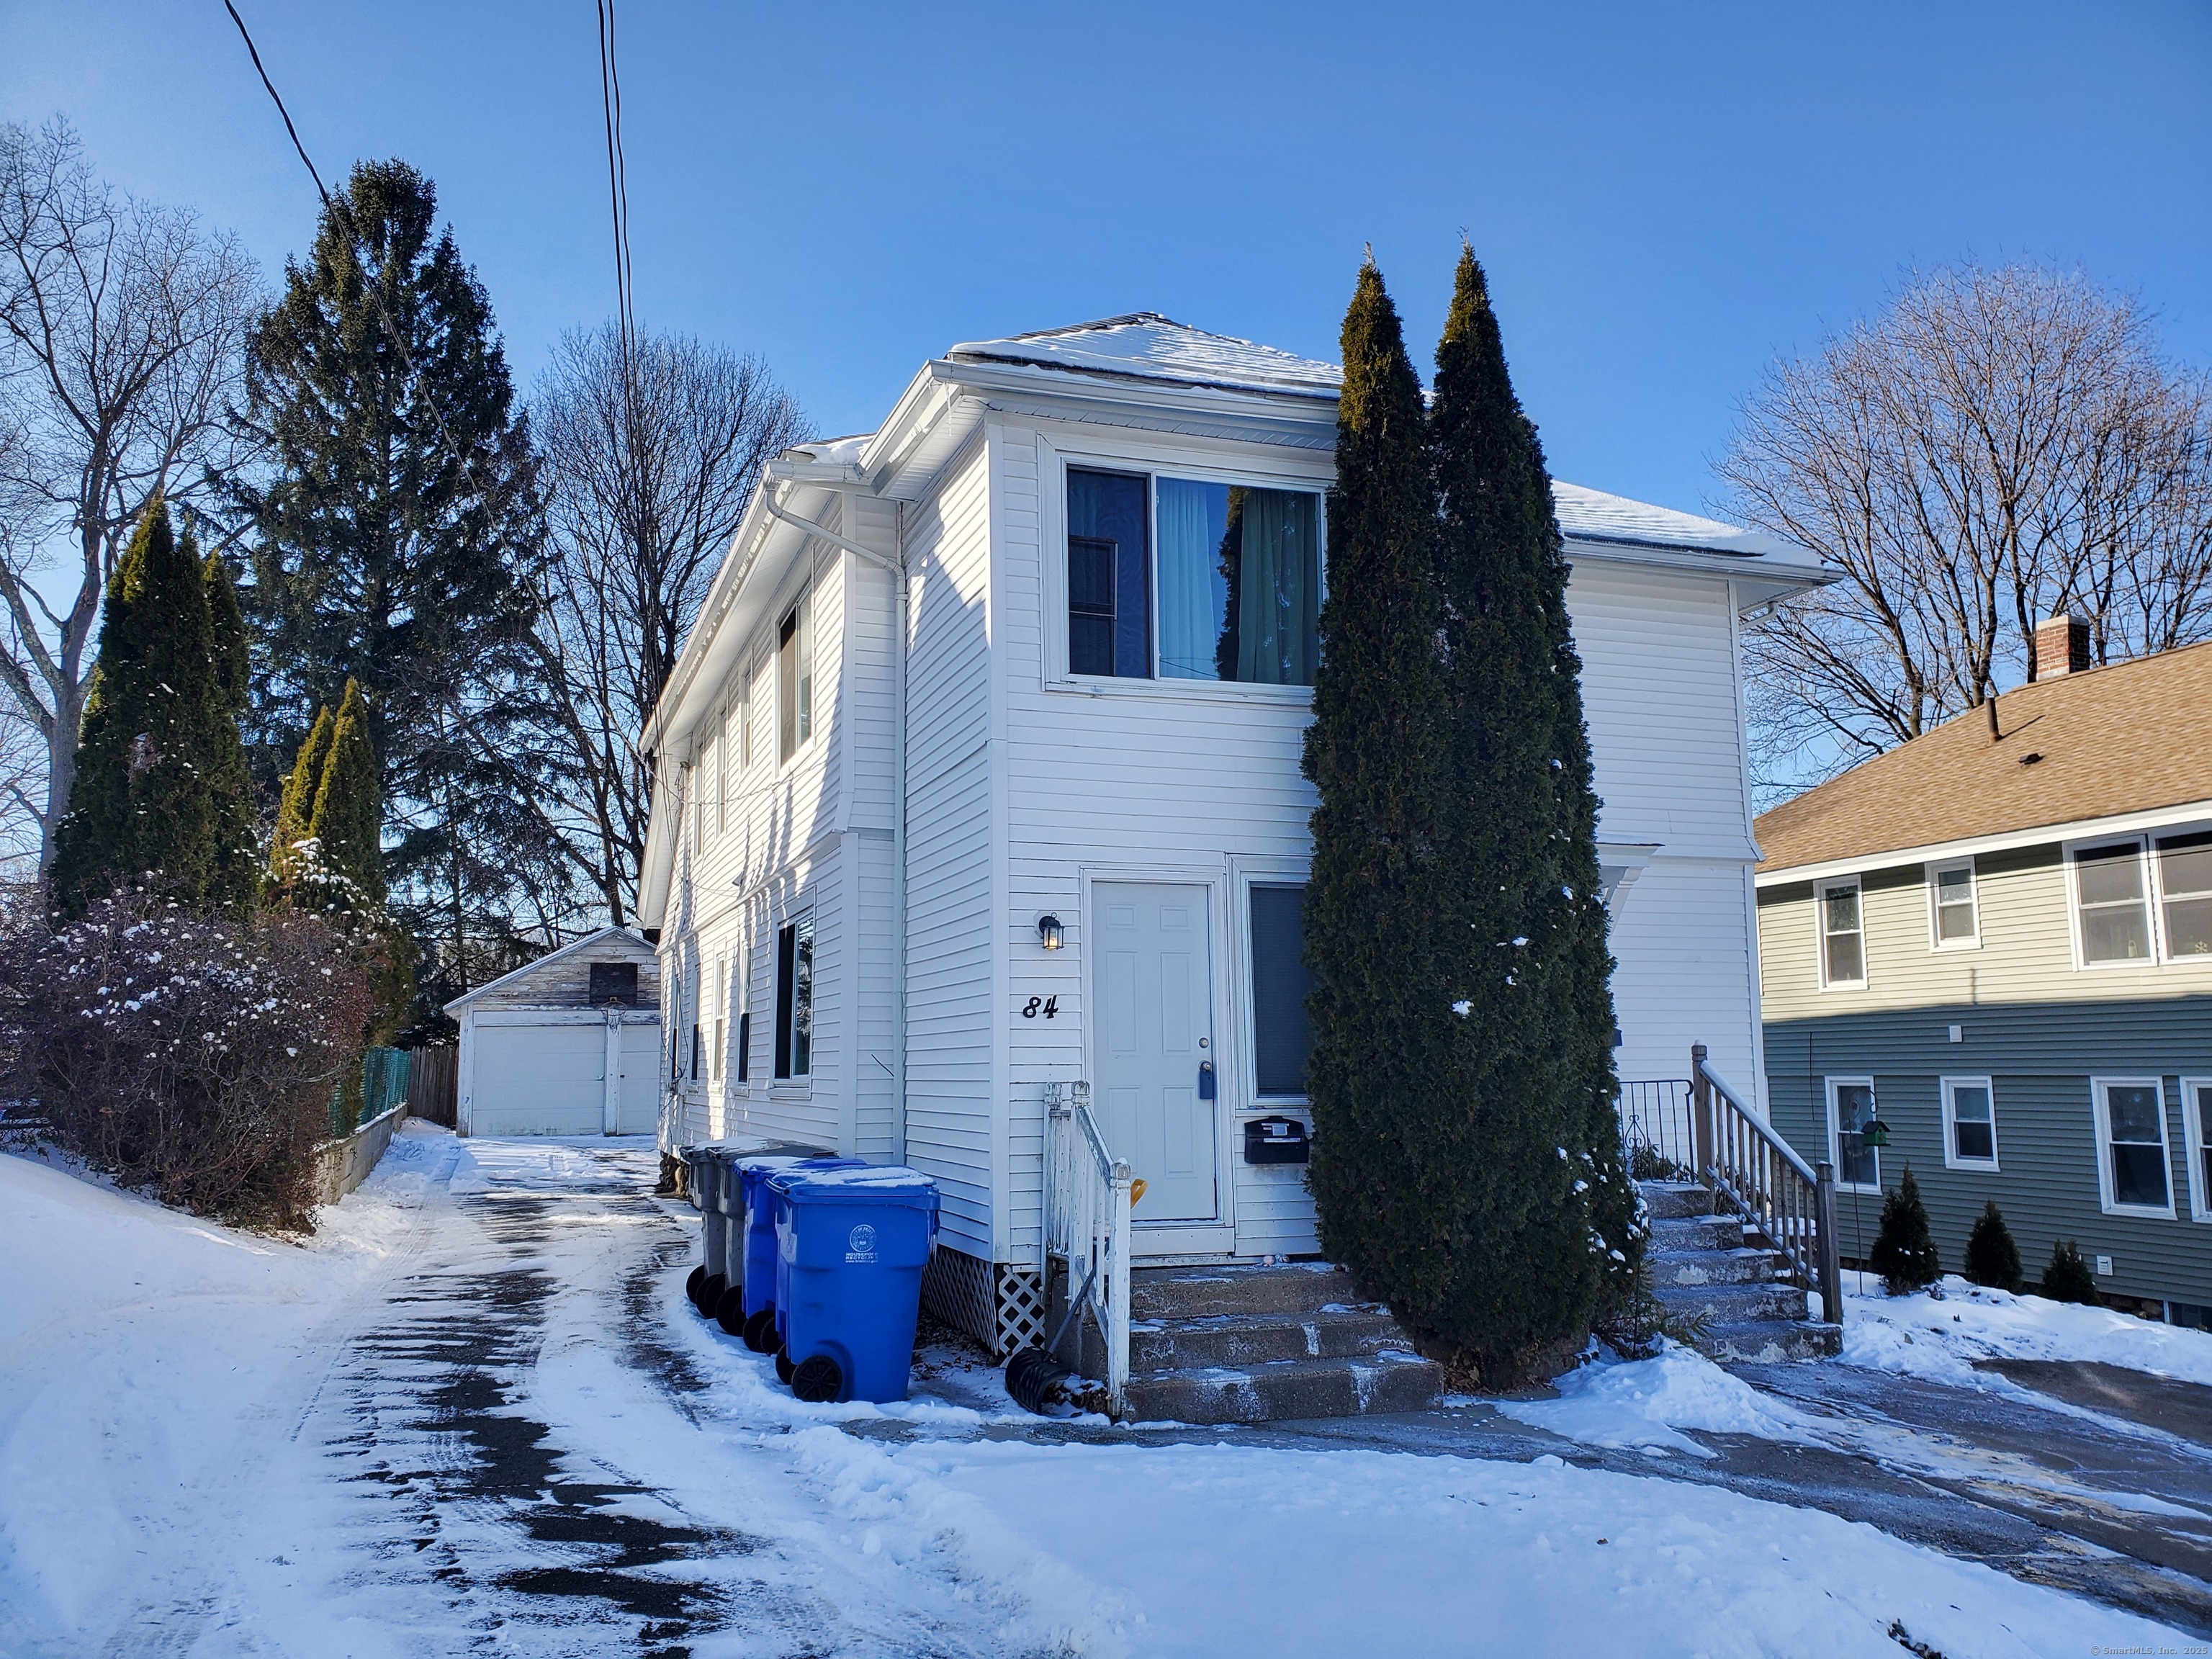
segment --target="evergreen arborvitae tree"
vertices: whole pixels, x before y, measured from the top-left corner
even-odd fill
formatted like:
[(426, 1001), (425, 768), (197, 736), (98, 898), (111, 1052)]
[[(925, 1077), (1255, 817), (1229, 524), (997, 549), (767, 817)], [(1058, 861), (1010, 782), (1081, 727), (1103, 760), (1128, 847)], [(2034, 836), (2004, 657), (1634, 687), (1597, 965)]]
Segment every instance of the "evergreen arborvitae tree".
[(1514, 392), (1482, 269), (1465, 249), (1439, 353), (1430, 423), (1439, 512), (1436, 569), (1441, 610), (1445, 772), (1436, 922), (1441, 969), (1463, 1015), (1448, 1031), (1465, 1130), (1460, 1224), (1467, 1237), (1443, 1328), (1480, 1356), (1485, 1374), (1516, 1369), (1516, 1357), (1584, 1334), (1601, 1292), (1632, 1291), (1641, 1255), (1617, 1118), (1606, 919), (1595, 842), (1597, 807), (1565, 596), (1568, 571), (1541, 447)]
[(324, 706), (297, 754), (281, 794), (270, 852), (270, 878), (280, 889), (298, 881), (305, 872), (299, 844), (311, 836), (314, 804), (321, 785), (337, 722), (329, 707)]
[(1908, 1163), (1905, 1166), (1899, 1187), (1886, 1197), (1876, 1240), (1869, 1252), (1869, 1265), (1882, 1275), (1887, 1293), (1900, 1296), (1936, 1282), (1942, 1276), (1938, 1256), (1917, 1184)]
[(1987, 1200), (1984, 1212), (1972, 1228), (1965, 1251), (1963, 1276), (1977, 1285), (1997, 1288), (2016, 1294), (2024, 1288), (2024, 1273), (2020, 1252), (1995, 1201)]
[(64, 911), (74, 915), (117, 887), (149, 876), (168, 896), (193, 905), (237, 902), (250, 894), (250, 866), (234, 865), (223, 854), (228, 810), (218, 803), (239, 770), (239, 730), (223, 687), (204, 570), (191, 538), (175, 537), (166, 503), (158, 498), (148, 507), (106, 589), (98, 657), (86, 712), (70, 808), (58, 836), (52, 891)]
[(327, 753), (308, 828), (319, 844), (322, 868), (337, 880), (338, 900), (348, 908), (364, 911), (381, 907), (386, 893), (381, 853), (381, 811), (375, 761), (368, 733), (368, 716), (358, 683), (349, 680), (331, 730)]
[(397, 836), (386, 867), (415, 925), (458, 960), (515, 932), (520, 884), (546, 867), (549, 836), (535, 803), (545, 796), (544, 678), (532, 639), (544, 535), (537, 465), (483, 290), (435, 219), (435, 191), (421, 173), (397, 161), (361, 164), (331, 201), (307, 259), (288, 265), (284, 294), (250, 341), (249, 411), (274, 461), (269, 488), (240, 495), (258, 532), (250, 618), (267, 672), (256, 688), (255, 750), (271, 782), (290, 766), (319, 707), (337, 707), (350, 678), (368, 696), (368, 744), (380, 763), (380, 795)]
[(1311, 1037), (1307, 1079), (1316, 1133), (1309, 1174), (1325, 1249), (1429, 1344), (1453, 1349), (1467, 1232), (1467, 1170), (1478, 1149), (1462, 1070), (1455, 989), (1437, 956), (1437, 915), (1454, 877), (1440, 865), (1441, 687), (1435, 646), (1439, 620), (1432, 570), (1435, 523), (1421, 390), (1380, 275), (1370, 261), (1362, 270), (1344, 322), (1336, 480), (1328, 501), (1330, 578), (1303, 769), (1320, 795), (1311, 818), (1312, 866), (1304, 908)]
[(232, 574), (220, 553), (210, 554), (202, 565), (213, 641), (216, 687), (234, 740), (222, 744), (211, 777), (214, 791), (216, 848), (221, 884), (227, 902), (242, 902), (255, 890), (258, 878), (255, 830), (256, 814), (249, 767), (240, 733), (250, 702), (250, 669), (247, 632)]
[(2041, 1297), (2052, 1301), (2097, 1306), (2102, 1302), (2090, 1267), (2079, 1252), (2075, 1240), (2054, 1241), (2051, 1258), (2043, 1272), (2037, 1291)]

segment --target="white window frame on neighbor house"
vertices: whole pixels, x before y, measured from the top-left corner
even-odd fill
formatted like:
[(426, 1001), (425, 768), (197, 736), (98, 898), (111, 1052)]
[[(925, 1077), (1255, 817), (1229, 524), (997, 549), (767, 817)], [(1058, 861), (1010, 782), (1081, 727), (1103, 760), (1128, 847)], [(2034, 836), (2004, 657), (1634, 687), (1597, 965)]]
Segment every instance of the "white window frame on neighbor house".
[[(2069, 924), (2075, 969), (2082, 971), (2138, 970), (2160, 965), (2159, 927), (2153, 875), (2146, 853), (2147, 838), (2140, 834), (2085, 837), (2062, 843), (2066, 875)], [(2148, 953), (2140, 959), (2119, 958), (2093, 961), (2087, 956), (2080, 880), (2080, 861), (2081, 854), (2125, 845), (2133, 846)], [(2117, 908), (2104, 902), (2100, 908)]]
[[(2143, 1075), (2093, 1076), (2090, 1080), (2100, 1206), (2105, 1213), (2151, 1218), (2173, 1219), (2176, 1214), (2162, 1077)], [(2116, 1199), (2111, 1155), (2112, 1142), (2108, 1091), (2115, 1087), (2153, 1088), (2158, 1103), (2159, 1143), (2166, 1200), (2163, 1207), (2119, 1203)]]
[[(1987, 1076), (1946, 1076), (1939, 1079), (1941, 1088), (1944, 1161), (1947, 1168), (1966, 1171), (1994, 1172), (1999, 1170), (1993, 1079)], [(1956, 1137), (1955, 1090), (1963, 1087), (1981, 1089), (1988, 1103), (1991, 1151), (1988, 1158), (1970, 1158), (1958, 1152)]]
[[(1320, 599), (1327, 601), (1328, 556), (1326, 496), (1335, 474), (1329, 465), (1258, 465), (1225, 459), (1217, 452), (1145, 441), (1134, 435), (1097, 449), (1039, 434), (1038, 443), (1042, 501), (1038, 518), (1042, 571), (1043, 681), (1046, 689), (1088, 696), (1148, 697), (1174, 701), (1228, 702), (1307, 707), (1311, 702), (1311, 686), (1159, 678), (1158, 672), (1158, 477), (1316, 495)], [(1067, 473), (1072, 470), (1146, 476), (1147, 482), (1148, 570), (1150, 678), (1074, 675), (1070, 667), (1067, 620)]]
[(2212, 1152), (2212, 1137), (2208, 1137), (2208, 1118), (2212, 1118), (2212, 1076), (2184, 1076), (2179, 1080), (2192, 1221), (2212, 1224), (2212, 1167), (2208, 1167), (2208, 1152)]
[[(1818, 984), (1822, 990), (1863, 990), (1869, 984), (1867, 923), (1863, 885), (1861, 877), (1855, 875), (1815, 882), (1813, 915)], [(1827, 927), (1827, 901), (1830, 894), (1848, 888), (1856, 896), (1857, 927), (1856, 930), (1861, 958), (1859, 977), (1850, 980), (1832, 978), (1829, 971), (1828, 941), (1832, 936)]]
[(1872, 1074), (1829, 1076), (1823, 1079), (1829, 1158), (1837, 1173), (1837, 1190), (1880, 1195), (1883, 1191), (1881, 1175), (1881, 1147), (1868, 1148), (1875, 1161), (1875, 1182), (1871, 1184), (1850, 1182), (1844, 1176), (1844, 1164), (1841, 1155), (1838, 1091), (1845, 1087), (1865, 1087), (1877, 1121), (1880, 1115), (1879, 1100)]
[[(2201, 965), (2212, 963), (2212, 957), (2200, 952), (2176, 953), (2166, 908), (2172, 898), (2166, 887), (2162, 842), (2204, 833), (2209, 826), (2201, 823), (2174, 826), (2149, 832), (2147, 836), (2154, 921), (2154, 946), (2160, 963), (2195, 963)], [(2184, 900), (2203, 897), (2202, 890), (2191, 889), (2180, 895)]]
[[(1969, 857), (1931, 862), (1924, 866), (1928, 894), (1930, 948), (1936, 951), (1979, 949), (1978, 882), (1973, 858)], [(1971, 924), (1970, 933), (1963, 937), (1946, 940), (1942, 935), (1942, 910), (1948, 907), (1942, 901), (1942, 877), (1964, 872), (1967, 881), (1966, 902)]]

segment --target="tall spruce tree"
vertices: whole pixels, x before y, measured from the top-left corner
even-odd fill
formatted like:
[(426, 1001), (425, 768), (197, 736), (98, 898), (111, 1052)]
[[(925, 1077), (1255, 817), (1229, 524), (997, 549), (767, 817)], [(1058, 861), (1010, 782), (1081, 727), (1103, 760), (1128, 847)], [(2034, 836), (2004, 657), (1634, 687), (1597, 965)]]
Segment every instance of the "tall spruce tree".
[[(228, 902), (242, 902), (255, 890), (258, 878), (254, 793), (242, 740), (221, 744), (210, 779), (214, 795), (216, 849), (221, 886)], [(247, 630), (232, 574), (221, 553), (210, 553), (203, 564), (213, 646), (216, 690), (234, 736), (240, 733), (250, 701), (250, 663)]]
[(1453, 878), (1441, 865), (1442, 691), (1436, 644), (1440, 619), (1432, 570), (1436, 525), (1421, 389), (1403, 343), (1401, 323), (1372, 260), (1361, 271), (1342, 328), (1336, 481), (1328, 500), (1330, 574), (1303, 769), (1318, 790), (1304, 920), (1311, 1037), (1307, 1079), (1316, 1130), (1310, 1175), (1325, 1249), (1424, 1340), (1455, 1346), (1460, 1261), (1471, 1244), (1464, 1223), (1465, 1165), (1477, 1150), (1458, 1058), (1462, 1039), (1437, 943), (1437, 914)]
[(1441, 623), (1445, 792), (1438, 829), (1440, 883), (1434, 921), (1443, 974), (1462, 1017), (1451, 1028), (1452, 1069), (1468, 1120), (1456, 1145), (1459, 1222), (1466, 1240), (1446, 1300), (1431, 1317), (1491, 1375), (1518, 1371), (1527, 1359), (1562, 1341), (1579, 1342), (1605, 1288), (1632, 1289), (1641, 1254), (1616, 1117), (1607, 923), (1595, 840), (1597, 805), (1565, 595), (1568, 569), (1540, 444), (1513, 390), (1482, 268), (1464, 248), (1438, 356), (1430, 426), (1439, 513), (1436, 562)]
[(310, 832), (319, 843), (323, 869), (341, 879), (337, 887), (348, 908), (367, 910), (381, 907), (387, 893), (381, 853), (381, 815), (377, 766), (368, 737), (368, 715), (358, 683), (349, 680), (332, 727), (327, 756), (310, 818)]
[(524, 923), (522, 880), (550, 861), (549, 830), (536, 805), (550, 784), (539, 717), (548, 695), (531, 641), (544, 532), (536, 462), (483, 290), (435, 219), (435, 191), (424, 176), (398, 161), (360, 164), (331, 202), (306, 261), (288, 264), (284, 295), (252, 337), (249, 362), (250, 416), (271, 448), (274, 482), (240, 500), (258, 529), (251, 617), (267, 669), (252, 714), (258, 755), (272, 781), (290, 765), (319, 707), (338, 705), (349, 679), (367, 694), (368, 744), (380, 764), (380, 796), (398, 837), (386, 866), (414, 927), (440, 949), (442, 995), (470, 982), (471, 958), (500, 952)]
[(274, 886), (283, 889), (296, 882), (304, 872), (300, 844), (313, 836), (312, 820), (335, 730), (336, 718), (327, 705), (322, 707), (306, 739), (301, 743), (281, 794), (270, 852), (269, 878)]
[(97, 663), (87, 705), (70, 808), (58, 836), (52, 887), (57, 903), (71, 915), (120, 885), (149, 877), (169, 896), (194, 905), (241, 902), (251, 892), (251, 864), (228, 857), (231, 809), (223, 798), (243, 770), (239, 730), (223, 682), (231, 665), (218, 653), (205, 570), (191, 537), (176, 538), (166, 502), (157, 497), (147, 508), (106, 590)]

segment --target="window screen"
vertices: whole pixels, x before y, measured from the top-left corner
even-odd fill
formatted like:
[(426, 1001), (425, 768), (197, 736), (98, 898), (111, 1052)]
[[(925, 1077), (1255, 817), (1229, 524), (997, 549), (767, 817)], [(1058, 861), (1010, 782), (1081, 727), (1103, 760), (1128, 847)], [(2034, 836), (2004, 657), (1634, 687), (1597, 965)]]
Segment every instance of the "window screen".
[(2091, 963), (2148, 960), (2150, 954), (2148, 919), (2144, 899), (2142, 863), (2136, 842), (2083, 850), (2075, 855), (2083, 960)]
[(1263, 1096), (1303, 1096), (1306, 1091), (1306, 1063), (1311, 1039), (1305, 1004), (1312, 980), (1303, 958), (1302, 887), (1255, 885), (1250, 891), (1253, 1011), (1257, 1092)]
[(1936, 871), (1935, 880), (1936, 933), (1939, 945), (1973, 941), (1978, 934), (1972, 866), (1960, 866)]
[(2212, 954), (2212, 834), (2201, 833), (2161, 839), (2158, 842), (2160, 889), (2162, 893), (2166, 955), (2170, 957)]
[(1858, 886), (1855, 883), (1824, 889), (1820, 906), (1823, 936), (1823, 969), (1826, 984), (1858, 984), (1865, 979), (1863, 941)]

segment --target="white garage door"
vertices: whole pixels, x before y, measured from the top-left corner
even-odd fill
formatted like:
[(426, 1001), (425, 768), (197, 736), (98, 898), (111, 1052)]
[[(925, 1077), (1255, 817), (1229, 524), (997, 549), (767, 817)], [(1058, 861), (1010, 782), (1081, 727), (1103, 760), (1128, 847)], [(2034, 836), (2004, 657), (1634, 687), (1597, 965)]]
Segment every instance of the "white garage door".
[[(477, 1024), (474, 1033), (471, 1133), (482, 1136), (545, 1134), (574, 1135), (599, 1134), (604, 1130), (605, 1028), (596, 1023), (590, 1024), (529, 1025)], [(644, 1131), (653, 1127), (648, 1114)]]

